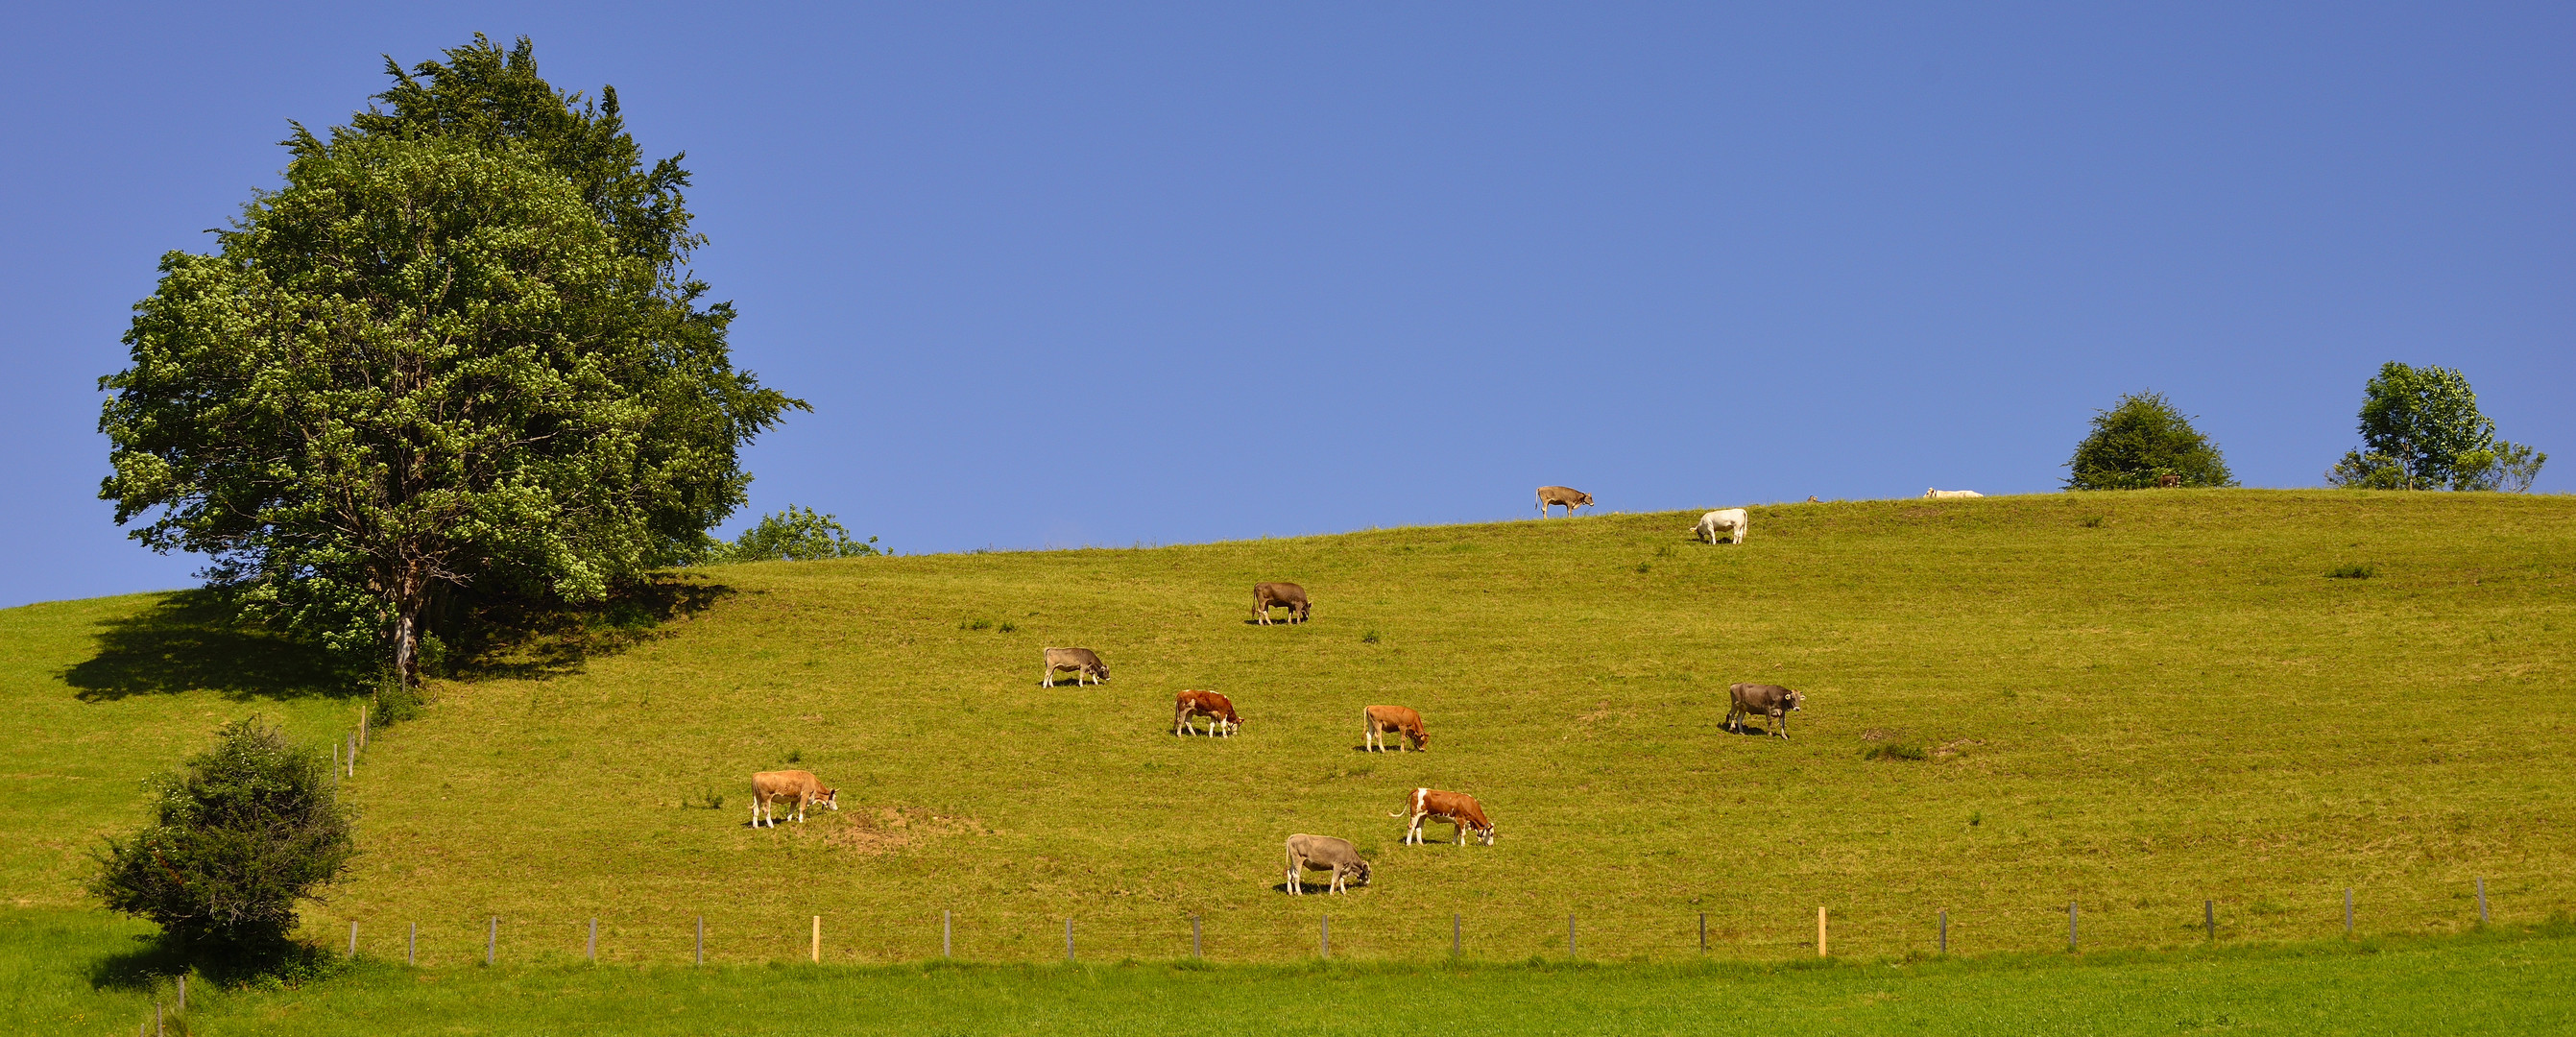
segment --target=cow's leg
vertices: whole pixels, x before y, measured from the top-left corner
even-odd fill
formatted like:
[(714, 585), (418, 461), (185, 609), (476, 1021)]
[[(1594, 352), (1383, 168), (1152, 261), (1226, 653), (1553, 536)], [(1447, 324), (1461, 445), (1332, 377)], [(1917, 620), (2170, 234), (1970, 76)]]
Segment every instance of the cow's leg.
[(1302, 893), (1302, 881), (1299, 874), (1300, 864), (1293, 851), (1289, 851), (1287, 858), (1288, 871), (1287, 880), (1288, 891), (1293, 895), (1298, 895)]

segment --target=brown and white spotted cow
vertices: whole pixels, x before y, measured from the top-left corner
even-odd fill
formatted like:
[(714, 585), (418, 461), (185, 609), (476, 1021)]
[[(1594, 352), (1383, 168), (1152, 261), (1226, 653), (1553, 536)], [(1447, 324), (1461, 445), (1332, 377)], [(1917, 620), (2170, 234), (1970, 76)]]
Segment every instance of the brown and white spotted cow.
[(1238, 729), (1242, 719), (1236, 712), (1229, 698), (1217, 692), (1193, 689), (1180, 691), (1176, 696), (1174, 734), (1178, 736), (1196, 732), (1194, 721), (1198, 716), (1211, 719), (1207, 735), (1214, 738), (1220, 734), (1230, 736)]
[(1443, 821), (1453, 824), (1457, 833), (1458, 845), (1463, 846), (1471, 829), (1484, 845), (1491, 846), (1494, 841), (1494, 827), (1475, 798), (1466, 794), (1418, 787), (1408, 798), (1408, 812), (1394, 813), (1391, 817), (1411, 816), (1404, 843), (1423, 844), (1422, 829), (1426, 821)]

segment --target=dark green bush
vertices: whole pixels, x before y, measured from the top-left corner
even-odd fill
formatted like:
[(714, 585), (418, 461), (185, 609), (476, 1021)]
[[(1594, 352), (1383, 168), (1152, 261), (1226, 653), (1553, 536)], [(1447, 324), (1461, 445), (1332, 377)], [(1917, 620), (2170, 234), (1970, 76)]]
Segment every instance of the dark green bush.
[(297, 923), (296, 903), (338, 878), (355, 852), (351, 815), (338, 804), (331, 768), (318, 753), (295, 748), (278, 729), (248, 718), (222, 726), (211, 750), (152, 780), (154, 823), (126, 840), (111, 839), (94, 857), (102, 868), (89, 888), (108, 908), (160, 924), (166, 939), (194, 957), (225, 970), (271, 970), (297, 956), (289, 937)]
[(2072, 490), (2138, 489), (2156, 487), (2162, 477), (2172, 476), (2184, 487), (2229, 487), (2237, 484), (2217, 447), (2160, 393), (2143, 392), (2122, 396), (2112, 409), (2101, 411), (2092, 419), (2092, 431), (2079, 445), (2067, 465), (2071, 470), (2065, 488)]

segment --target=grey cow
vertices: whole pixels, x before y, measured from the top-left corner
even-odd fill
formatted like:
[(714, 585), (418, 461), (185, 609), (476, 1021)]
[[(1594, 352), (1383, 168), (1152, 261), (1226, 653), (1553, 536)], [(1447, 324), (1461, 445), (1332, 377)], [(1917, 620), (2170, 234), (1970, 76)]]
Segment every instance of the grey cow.
[(1106, 682), (1109, 678), (1109, 671), (1105, 664), (1093, 650), (1086, 648), (1069, 648), (1045, 647), (1044, 652), (1044, 669), (1042, 673), (1044, 686), (1054, 687), (1054, 674), (1059, 671), (1076, 671), (1078, 683)]
[(1770, 718), (1771, 733), (1786, 739), (1785, 712), (1802, 710), (1804, 697), (1802, 693), (1778, 685), (1747, 683), (1737, 683), (1730, 686), (1732, 705), (1726, 721), (1729, 730), (1743, 732), (1743, 719), (1755, 713)]
[(1295, 833), (1286, 840), (1287, 887), (1290, 894), (1302, 894), (1304, 870), (1328, 870), (1333, 874), (1327, 892), (1346, 892), (1346, 879), (1355, 875), (1359, 884), (1366, 885), (1371, 875), (1369, 863), (1361, 858), (1355, 846), (1346, 839)]

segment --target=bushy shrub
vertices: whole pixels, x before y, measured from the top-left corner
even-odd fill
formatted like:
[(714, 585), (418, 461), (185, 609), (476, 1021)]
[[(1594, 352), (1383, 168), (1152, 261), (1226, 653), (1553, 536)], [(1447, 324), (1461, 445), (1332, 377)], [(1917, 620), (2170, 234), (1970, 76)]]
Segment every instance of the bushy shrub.
[(715, 543), (709, 548), (707, 560), (716, 563), (786, 560), (812, 560), (879, 555), (873, 535), (865, 542), (854, 541), (834, 516), (789, 504), (785, 511), (768, 515), (730, 543)]
[(2237, 485), (2218, 448), (2160, 393), (2143, 392), (2122, 396), (2113, 408), (2098, 412), (2092, 420), (2092, 431), (2078, 446), (2067, 465), (2071, 471), (2064, 487), (2071, 490), (2139, 489), (2157, 486), (2163, 476), (2174, 476), (2186, 487), (2228, 487)]
[(155, 822), (127, 840), (110, 840), (94, 857), (102, 867), (90, 889), (108, 908), (155, 922), (172, 942), (196, 957), (240, 969), (293, 959), (290, 936), (297, 923), (296, 903), (339, 877), (355, 851), (351, 815), (336, 802), (333, 778), (320, 754), (295, 748), (278, 729), (249, 718), (228, 723), (218, 731), (214, 748), (151, 782)]

